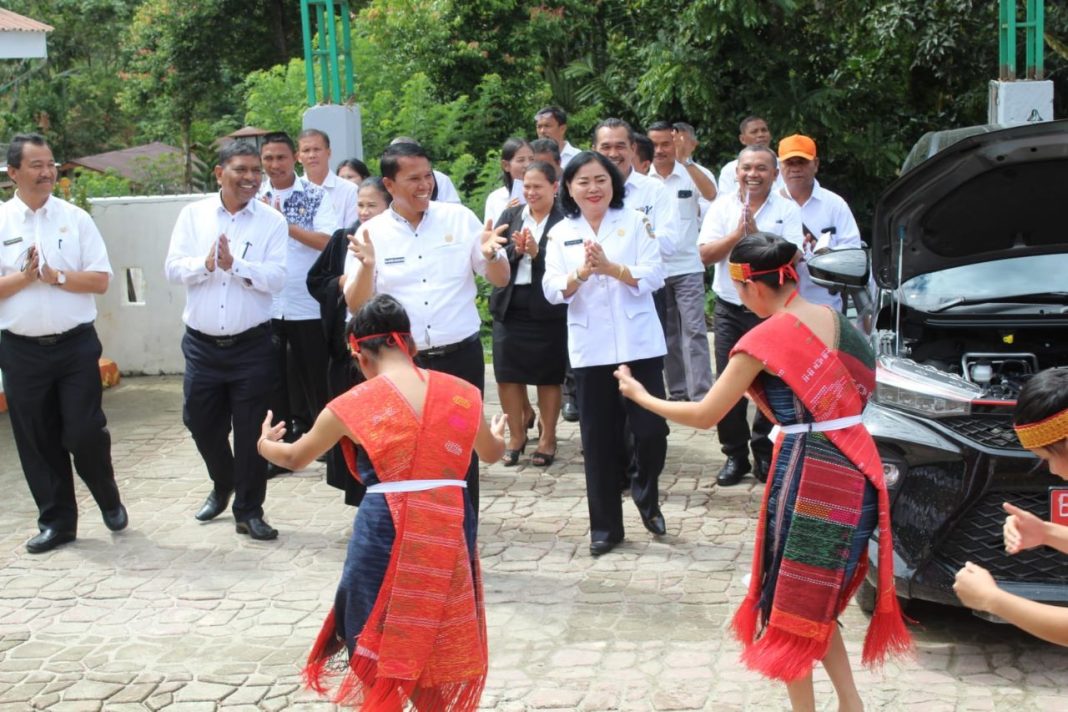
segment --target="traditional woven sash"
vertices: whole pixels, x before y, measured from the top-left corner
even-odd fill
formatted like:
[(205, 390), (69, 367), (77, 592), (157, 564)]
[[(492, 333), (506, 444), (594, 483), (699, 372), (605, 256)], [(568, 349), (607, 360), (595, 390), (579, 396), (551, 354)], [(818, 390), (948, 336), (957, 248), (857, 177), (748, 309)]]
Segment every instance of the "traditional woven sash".
[[(844, 581), (848, 551), (861, 513), (865, 477), (879, 492), (879, 569), (877, 601), (864, 646), (862, 661), (869, 666), (881, 663), (888, 655), (909, 651), (912, 643), (902, 618), (894, 589), (889, 504), (879, 454), (871, 437), (858, 418), (874, 385), (874, 370), (871, 355), (847, 322), (839, 321), (843, 342), (837, 351), (829, 349), (795, 316), (780, 313), (757, 326), (741, 339), (731, 353), (745, 353), (763, 362), (766, 370), (783, 380), (818, 423), (835, 421), (818, 427), (783, 428), (808, 439), (808, 450), (802, 467), (790, 530), (785, 539), (769, 617), (761, 634), (757, 634), (760, 595), (764, 579), (764, 555), (769, 513), (767, 509), (770, 485), (765, 490), (748, 593), (731, 625), (744, 646), (743, 662), (769, 677), (791, 681), (806, 675), (826, 654), (835, 621), (868, 571), (865, 552), (850, 581)], [(754, 382), (750, 394), (768, 417), (773, 417), (759, 382)], [(819, 453), (832, 444), (845, 457), (844, 461), (833, 452)], [(776, 444), (775, 459), (779, 457), (781, 442)]]
[[(464, 534), (464, 490), (454, 482), (464, 478), (481, 418), (481, 398), (476, 387), (448, 375), (431, 371), (422, 417), (417, 419), (406, 400), (386, 378), (374, 378), (331, 402), (328, 406), (354, 434), (366, 450), (385, 491), (396, 534), (390, 560), (381, 589), (349, 663), (350, 671), (335, 693), (336, 703), (361, 705), (361, 710), (394, 712), (410, 701), (420, 710), (477, 710), (487, 672), (487, 653), (480, 573), (472, 564)], [(334, 614), (330, 614), (304, 672), (310, 686), (323, 693), (323, 664), (334, 646)], [(421, 484), (392, 493), (389, 483), (419, 480)], [(440, 479), (443, 486), (427, 486), (421, 481)], [(351, 442), (346, 440), (346, 456), (350, 456)]]

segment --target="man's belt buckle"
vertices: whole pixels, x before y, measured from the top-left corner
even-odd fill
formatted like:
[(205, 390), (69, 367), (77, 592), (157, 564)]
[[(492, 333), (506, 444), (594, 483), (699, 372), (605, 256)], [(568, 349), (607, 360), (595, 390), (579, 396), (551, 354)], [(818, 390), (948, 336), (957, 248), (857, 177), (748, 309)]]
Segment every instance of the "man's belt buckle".
[(227, 348), (233, 346), (237, 341), (235, 337), (216, 337), (214, 340), (217, 346), (221, 348)]
[(39, 345), (46, 346), (52, 346), (59, 342), (59, 335), (49, 335), (47, 336), (38, 337), (36, 340)]

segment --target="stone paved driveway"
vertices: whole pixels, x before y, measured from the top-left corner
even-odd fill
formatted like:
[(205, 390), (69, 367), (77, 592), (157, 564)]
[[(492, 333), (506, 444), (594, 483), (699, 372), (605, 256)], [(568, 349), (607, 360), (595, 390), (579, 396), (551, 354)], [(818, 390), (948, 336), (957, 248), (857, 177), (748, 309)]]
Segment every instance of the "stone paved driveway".
[[(104, 396), (115, 442), (113, 457), (132, 522), (127, 532), (111, 534), (79, 483), (83, 515), (77, 542), (40, 557), (27, 555), (22, 544), (34, 531), (35, 512), (18, 464), (7, 416), (0, 416), (0, 488), (6, 493), (0, 519), (0, 711), (166, 710), (175, 712), (334, 709), (299, 687), (299, 668), (332, 598), (353, 513), (322, 480), (321, 466), (270, 481), (266, 518), (282, 532), (277, 542), (259, 543), (235, 534), (230, 516), (202, 525), (191, 517), (208, 490), (208, 479), (181, 421), (181, 383), (176, 377), (129, 378)], [(737, 661), (738, 647), (725, 633), (729, 615), (742, 597), (759, 495), (752, 482), (720, 491), (713, 484), (720, 460), (714, 434), (674, 428), (661, 486), (669, 534), (658, 542), (646, 534), (633, 507), (627, 504), (628, 541), (616, 552), (595, 561), (587, 555), (587, 525), (577, 427), (563, 424), (559, 460), (548, 470), (494, 466), (483, 470), (481, 535), (492, 666), (482, 707), (487, 710), (785, 710), (784, 690), (744, 670)], [(1068, 711), (1068, 653), (1010, 629), (986, 623), (962, 611), (915, 605), (909, 612), (920, 621), (917, 659), (858, 675), (869, 710), (946, 710)], [(858, 658), (866, 617), (852, 607), (843, 618), (847, 645)], [(826, 675), (816, 674), (822, 709), (834, 710)]]

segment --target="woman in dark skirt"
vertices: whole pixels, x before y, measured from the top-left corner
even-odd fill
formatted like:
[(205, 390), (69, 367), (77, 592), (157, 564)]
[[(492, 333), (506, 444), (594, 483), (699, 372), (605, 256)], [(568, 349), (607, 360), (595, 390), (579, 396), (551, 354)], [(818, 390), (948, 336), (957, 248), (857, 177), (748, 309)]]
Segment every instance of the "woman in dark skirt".
[[(493, 289), (490, 299), (490, 311), (493, 316), (493, 365), (501, 404), (511, 424), (533, 425), (533, 410), (527, 398), (527, 385), (537, 386), (541, 426), (539, 440), (530, 463), (541, 468), (553, 463), (556, 453), (556, 426), (561, 406), (561, 386), (567, 361), (566, 305), (552, 305), (545, 299), (541, 284), (545, 269), (544, 252), (549, 231), (563, 216), (555, 201), (557, 177), (554, 167), (544, 162), (536, 161), (529, 164), (524, 174), (524, 195), (527, 205), (510, 207), (502, 213), (496, 225), (508, 224), (505, 236), (510, 239), (505, 248), (512, 269), (508, 286)], [(506, 466), (514, 466), (527, 446), (527, 430), (510, 426), (510, 437), (503, 461)]]
[[(343, 294), (344, 268), (349, 250), (349, 236), (355, 234), (359, 225), (385, 210), (392, 201), (380, 178), (369, 178), (360, 185), (358, 196), (358, 221), (348, 228), (337, 230), (309, 271), (306, 282), (309, 292), (320, 304), (320, 314), (328, 351), (327, 390), (329, 399), (335, 398), (363, 380), (349, 352), (344, 337), (347, 309)], [(345, 491), (345, 503), (357, 507), (363, 498), (364, 486), (350, 474), (340, 447), (335, 447), (326, 454), (326, 483)], [(357, 458), (361, 468), (367, 458)]]

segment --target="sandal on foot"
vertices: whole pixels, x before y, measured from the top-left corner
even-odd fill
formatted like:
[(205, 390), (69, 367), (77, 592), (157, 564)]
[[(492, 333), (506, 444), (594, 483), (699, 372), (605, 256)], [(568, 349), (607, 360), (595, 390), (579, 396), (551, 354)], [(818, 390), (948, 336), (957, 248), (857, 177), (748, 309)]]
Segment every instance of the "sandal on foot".
[(518, 462), (520, 455), (524, 453), (529, 439), (525, 439), (521, 447), (517, 449), (506, 449), (502, 458), (502, 462), (505, 467), (510, 467), (515, 466)]
[(539, 451), (532, 453), (531, 462), (532, 465), (538, 467), (547, 467), (553, 464), (556, 455), (555, 451), (552, 453), (546, 453)]

